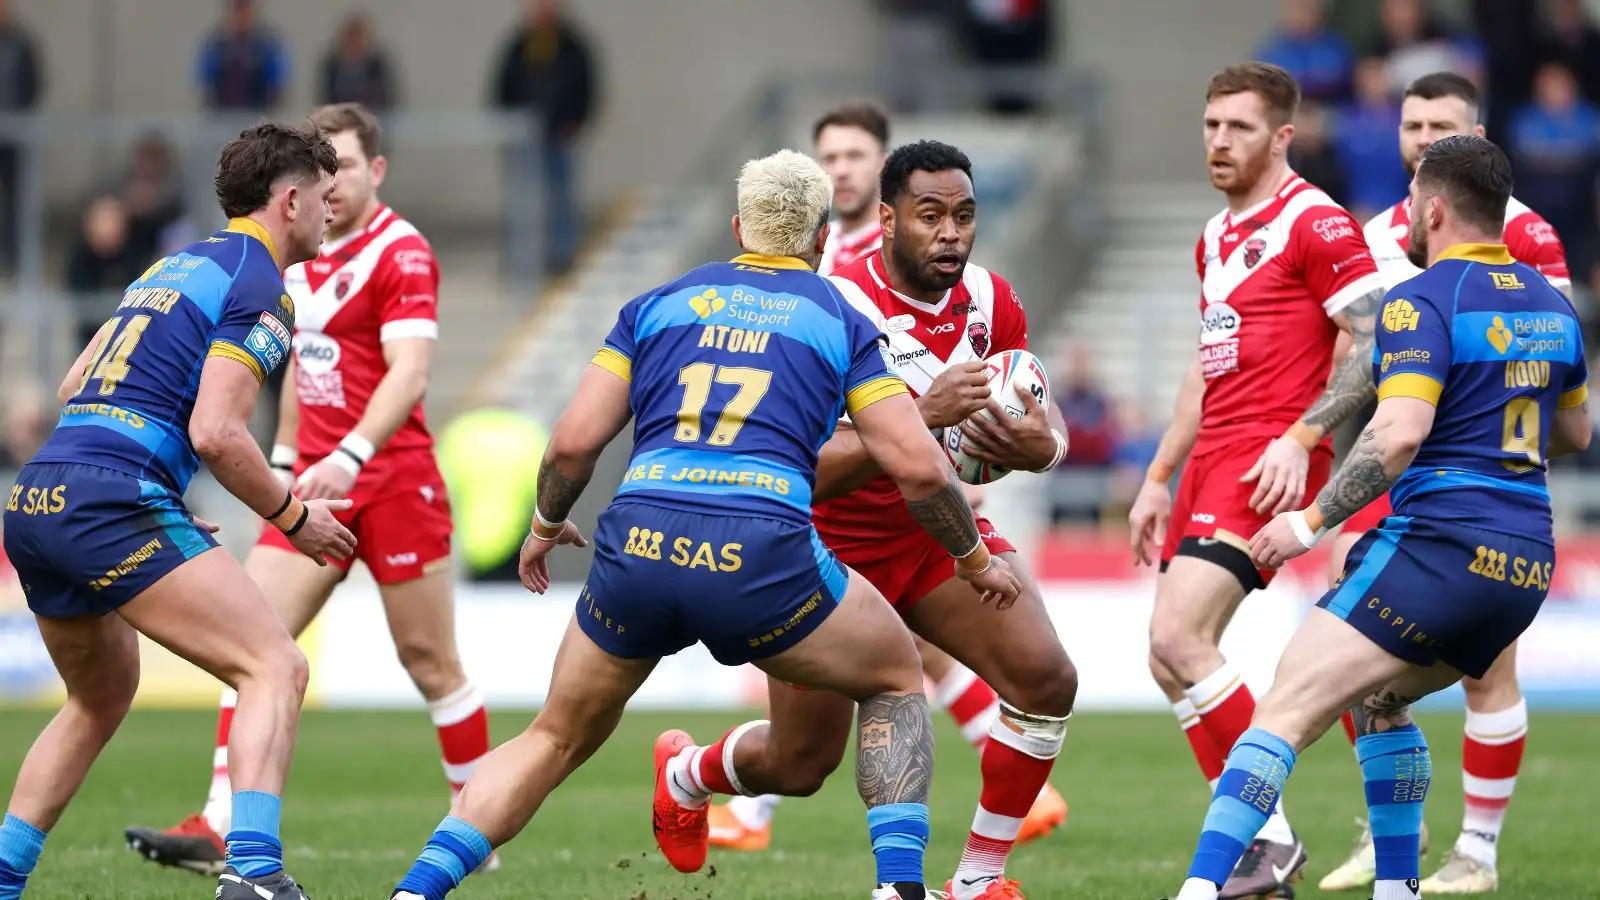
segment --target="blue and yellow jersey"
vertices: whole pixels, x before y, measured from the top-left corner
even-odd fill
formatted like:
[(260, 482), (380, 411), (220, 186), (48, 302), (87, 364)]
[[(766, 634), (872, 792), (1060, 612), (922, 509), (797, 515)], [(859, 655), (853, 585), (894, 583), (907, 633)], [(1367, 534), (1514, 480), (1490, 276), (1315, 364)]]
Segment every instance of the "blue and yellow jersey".
[(233, 219), (226, 229), (153, 263), (126, 291), (112, 318), (99, 331), (99, 345), (74, 396), (64, 408), (55, 430), (34, 459), (38, 461), (84, 463), (127, 473), (183, 493), (200, 464), (187, 431), (206, 358), (218, 355), (244, 364), (261, 381), (287, 358), (294, 325), (294, 305), (286, 294), (267, 231), (249, 219)]
[(907, 388), (888, 370), (880, 332), (828, 283), (797, 259), (746, 254), (726, 263), (710, 263), (627, 303), (593, 363), (628, 380), (635, 422), (633, 456), (617, 497), (656, 501), (673, 508), (733, 515), (757, 515), (809, 524), (816, 459), (843, 411), (855, 412)]
[(1570, 303), (1533, 268), (1514, 261), (1503, 245), (1462, 244), (1447, 249), (1429, 269), (1389, 291), (1379, 319), (1374, 360), (1379, 399), (1400, 396), (1420, 398), (1437, 406), (1435, 421), (1412, 464), (1390, 490), (1397, 515), (1459, 522), (1490, 531), (1550, 540), (1551, 514), (1546, 480), (1548, 429), (1557, 409), (1577, 406), (1587, 399), (1587, 370), (1578, 323)]

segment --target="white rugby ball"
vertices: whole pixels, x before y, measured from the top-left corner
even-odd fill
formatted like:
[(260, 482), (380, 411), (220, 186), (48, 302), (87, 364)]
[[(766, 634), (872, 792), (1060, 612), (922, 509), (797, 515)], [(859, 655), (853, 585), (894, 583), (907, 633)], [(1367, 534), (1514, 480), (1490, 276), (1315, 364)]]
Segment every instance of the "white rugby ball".
[[(1019, 387), (1025, 388), (1040, 405), (1048, 408), (1052, 401), (1047, 373), (1043, 364), (1035, 355), (1023, 350), (1011, 350), (994, 354), (985, 360), (987, 383), (993, 398), (1012, 419), (1022, 419), (1026, 413), (1026, 408), (1015, 390)], [(965, 453), (962, 446), (965, 437), (958, 426), (944, 429), (944, 447), (959, 478), (966, 483), (976, 485), (991, 483), (1009, 473), (1009, 469), (978, 460)], [(994, 419), (988, 410), (981, 410), (974, 415)]]

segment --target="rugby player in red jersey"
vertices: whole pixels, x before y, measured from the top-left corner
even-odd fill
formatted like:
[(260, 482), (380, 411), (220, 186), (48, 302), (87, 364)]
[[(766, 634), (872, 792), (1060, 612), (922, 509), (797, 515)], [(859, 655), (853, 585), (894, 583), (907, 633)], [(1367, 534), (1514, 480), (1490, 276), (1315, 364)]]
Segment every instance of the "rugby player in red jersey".
[[(1176, 409), (1129, 516), (1135, 563), (1161, 566), (1150, 628), (1150, 669), (1174, 709), (1206, 779), (1215, 785), (1230, 749), (1249, 725), (1256, 703), (1237, 665), (1222, 658), (1219, 640), (1248, 591), (1265, 587), (1274, 573), (1250, 562), (1248, 539), (1274, 517), (1322, 488), (1331, 472), (1331, 430), (1375, 395), (1371, 362), (1376, 314), (1385, 290), (1357, 224), (1345, 210), (1290, 169), (1286, 160), (1300, 94), (1297, 82), (1280, 67), (1254, 62), (1227, 68), (1212, 78), (1205, 93), (1204, 134), (1211, 183), (1226, 196), (1227, 207), (1205, 224), (1194, 258), (1201, 283), (1199, 347), (1177, 400)], [(1306, 866), (1305, 850), (1286, 820), (1281, 801), (1220, 892), (1223, 899), (1278, 894)], [(1334, 367), (1336, 337), (1349, 332), (1353, 349)], [(1167, 485), (1178, 466), (1185, 467), (1175, 503)]]
[[(311, 117), (329, 136), (338, 154), (339, 170), (331, 201), (333, 216), (317, 259), (289, 268), (283, 281), (295, 308), (294, 352), (284, 384), (273, 466), (305, 498), (350, 498), (354, 505), (337, 517), (359, 538), (357, 553), (378, 584), (397, 655), (427, 703), (440, 740), (444, 772), (454, 794), (491, 747), (482, 693), (467, 679), (456, 648), (450, 560), (451, 512), (421, 408), (437, 334), (438, 268), (427, 240), (376, 196), (387, 170), (377, 118), (360, 104), (338, 104), (317, 109)], [(211, 790), (203, 811), (164, 831), (132, 826), (125, 833), (130, 847), (149, 860), (213, 876), (223, 868), (223, 843), (232, 815), (226, 750), (236, 694), (226, 691), (219, 720)], [(304, 631), (348, 572), (352, 559), (320, 567), (292, 548), (276, 528), (265, 528), (245, 564), (293, 635)]]

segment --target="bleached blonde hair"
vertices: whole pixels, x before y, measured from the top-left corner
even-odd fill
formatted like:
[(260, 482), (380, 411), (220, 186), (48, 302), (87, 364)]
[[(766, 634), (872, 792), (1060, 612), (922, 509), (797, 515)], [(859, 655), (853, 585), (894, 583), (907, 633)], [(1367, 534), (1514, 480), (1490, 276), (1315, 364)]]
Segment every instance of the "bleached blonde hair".
[(737, 209), (740, 220), (740, 232), (746, 250), (764, 255), (804, 257), (814, 253), (816, 236), (831, 210), (832, 183), (819, 163), (803, 153), (785, 149), (766, 157), (747, 162), (741, 170), (737, 185)]

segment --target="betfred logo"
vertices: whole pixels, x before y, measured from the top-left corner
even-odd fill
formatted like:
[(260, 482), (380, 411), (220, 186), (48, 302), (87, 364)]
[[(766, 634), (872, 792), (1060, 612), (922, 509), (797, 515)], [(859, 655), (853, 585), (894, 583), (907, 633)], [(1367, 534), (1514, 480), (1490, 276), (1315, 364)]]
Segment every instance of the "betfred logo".
[(308, 331), (301, 331), (294, 336), (295, 357), (299, 367), (306, 372), (312, 374), (324, 374), (337, 369), (341, 356), (341, 351), (337, 341), (320, 332)]
[(1225, 302), (1216, 302), (1208, 305), (1203, 312), (1202, 329), (1200, 340), (1203, 345), (1217, 344), (1235, 337), (1240, 329), (1241, 319), (1238, 313)]

